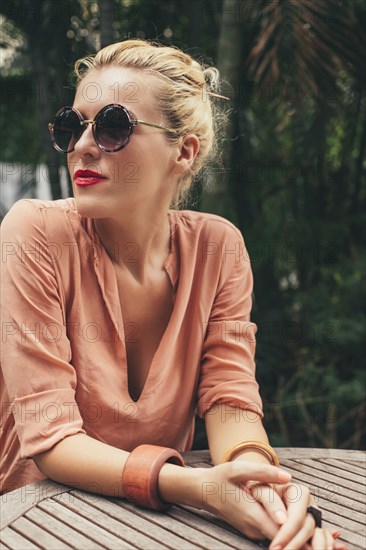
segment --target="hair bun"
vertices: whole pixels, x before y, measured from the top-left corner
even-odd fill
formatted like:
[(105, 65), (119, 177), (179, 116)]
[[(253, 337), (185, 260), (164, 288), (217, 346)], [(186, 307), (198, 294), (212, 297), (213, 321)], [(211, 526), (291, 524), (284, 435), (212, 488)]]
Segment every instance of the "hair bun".
[(215, 90), (219, 89), (219, 83), (220, 77), (218, 69), (214, 67), (205, 67), (207, 68), (203, 69), (203, 73), (205, 81), (208, 91)]

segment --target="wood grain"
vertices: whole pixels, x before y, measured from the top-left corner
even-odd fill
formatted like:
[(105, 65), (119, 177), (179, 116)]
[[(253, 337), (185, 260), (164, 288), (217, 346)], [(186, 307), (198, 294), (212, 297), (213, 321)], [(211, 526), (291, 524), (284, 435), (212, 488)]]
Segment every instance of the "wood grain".
[[(1, 496), (0, 533), (0, 550), (55, 549), (59, 550), (73, 548), (84, 550), (107, 548), (153, 550), (201, 550), (209, 548), (213, 550), (254, 550), (265, 547), (248, 540), (232, 527), (208, 512), (184, 506), (174, 506), (166, 513), (140, 508), (122, 499), (96, 495), (61, 485), (47, 479)], [(342, 531), (341, 540), (345, 542), (350, 550), (364, 550), (366, 546), (365, 517), (366, 512), (365, 493), (366, 454), (360, 451), (336, 450), (332, 449), (278, 448), (277, 452), (282, 466), (291, 472), (294, 481), (309, 486), (315, 502), (322, 509), (324, 526)], [(191, 467), (208, 468), (212, 466), (208, 450), (184, 453), (185, 462)]]

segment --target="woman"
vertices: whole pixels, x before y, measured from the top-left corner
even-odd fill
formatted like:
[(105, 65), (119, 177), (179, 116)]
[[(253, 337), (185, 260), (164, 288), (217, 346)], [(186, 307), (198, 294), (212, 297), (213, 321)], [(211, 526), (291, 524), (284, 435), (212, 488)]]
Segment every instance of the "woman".
[[(215, 146), (217, 70), (204, 67), (179, 50), (139, 40), (130, 40), (109, 46), (76, 64), (77, 88), (73, 107), (61, 108), (50, 127), (54, 147), (67, 154), (75, 198), (55, 201), (23, 200), (15, 204), (2, 223), (5, 258), (2, 264), (4, 293), (3, 400), (4, 405), (2, 489), (3, 493), (45, 477), (90, 491), (127, 498), (142, 505), (162, 510), (171, 503), (182, 503), (212, 511), (252, 539), (272, 539), (271, 548), (343, 548), (321, 524), (307, 488), (288, 483), (292, 476), (280, 469), (261, 422), (263, 414), (254, 371), (255, 325), (250, 322), (252, 275), (242, 236), (230, 222), (217, 216), (175, 209), (182, 201), (194, 177), (206, 163)], [(211, 469), (185, 469), (179, 451), (189, 450), (192, 443), (195, 408), (205, 418), (210, 451), (215, 466)]]

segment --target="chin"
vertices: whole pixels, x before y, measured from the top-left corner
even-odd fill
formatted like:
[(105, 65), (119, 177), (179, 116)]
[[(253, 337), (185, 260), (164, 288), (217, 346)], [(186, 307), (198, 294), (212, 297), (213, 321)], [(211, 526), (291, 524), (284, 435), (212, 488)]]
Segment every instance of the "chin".
[(97, 199), (96, 197), (81, 197), (76, 193), (74, 196), (75, 201), (77, 210), (80, 215), (84, 217), (91, 218), (103, 218), (111, 216), (112, 208), (108, 208), (107, 204), (103, 203), (101, 198)]

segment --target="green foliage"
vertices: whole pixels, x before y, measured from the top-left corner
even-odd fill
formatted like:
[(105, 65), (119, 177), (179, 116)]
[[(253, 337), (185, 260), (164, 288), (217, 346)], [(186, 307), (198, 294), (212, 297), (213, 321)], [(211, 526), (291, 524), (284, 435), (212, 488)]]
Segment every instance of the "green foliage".
[[(38, 140), (34, 138), (34, 129), (37, 125), (37, 114), (31, 92), (29, 78), (22, 76), (15, 76), (0, 80), (3, 101), (0, 102), (0, 132), (3, 137), (2, 141), (1, 158), (1, 162), (21, 162), (29, 164), (40, 158), (40, 144)], [(13, 120), (13, 125), (9, 120)]]

